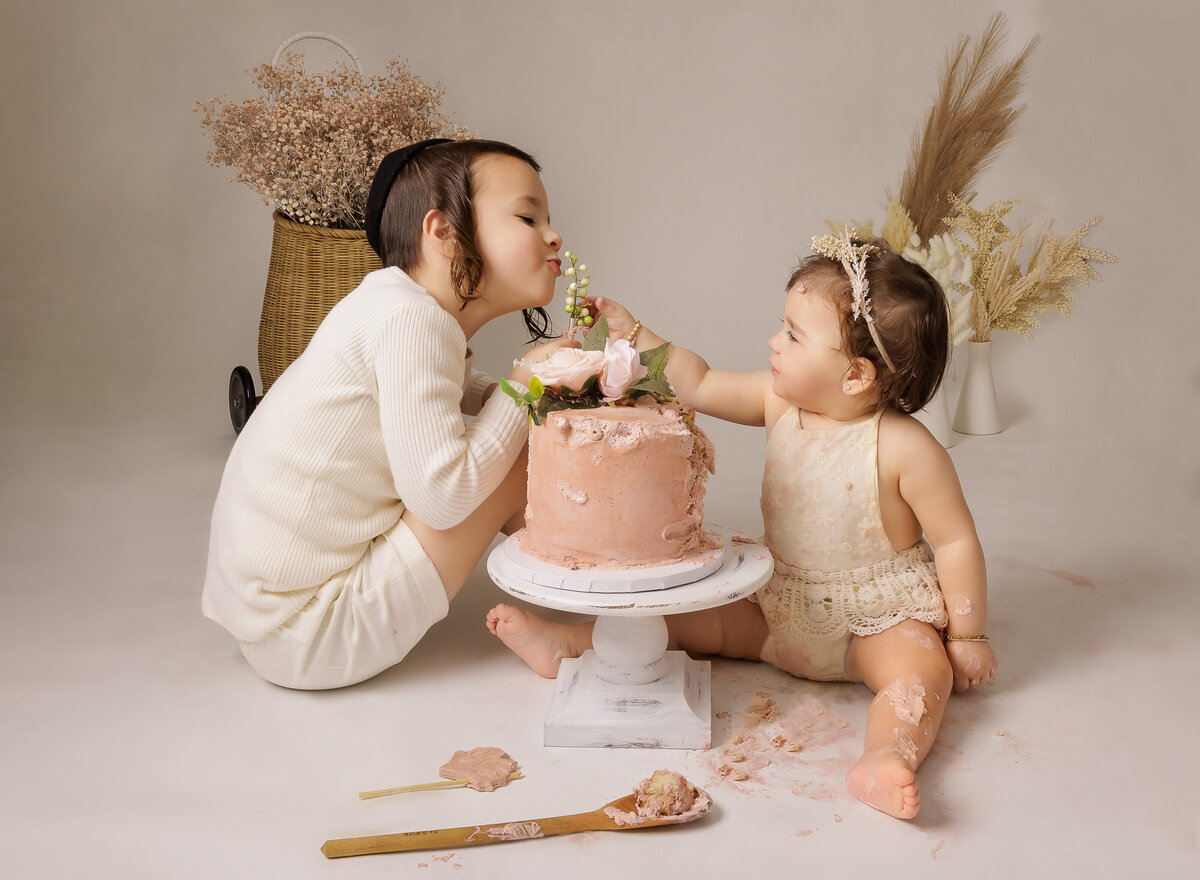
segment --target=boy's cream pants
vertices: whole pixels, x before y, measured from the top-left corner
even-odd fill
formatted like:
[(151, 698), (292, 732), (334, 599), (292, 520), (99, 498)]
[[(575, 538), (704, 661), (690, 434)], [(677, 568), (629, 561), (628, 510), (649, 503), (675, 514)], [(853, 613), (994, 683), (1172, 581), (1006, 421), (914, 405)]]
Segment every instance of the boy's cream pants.
[(311, 601), (292, 619), (254, 643), (241, 643), (241, 650), (252, 668), (267, 680), (281, 686), (300, 689), (330, 689), (362, 682), (401, 661), (431, 626), (448, 614), (448, 599), (437, 569), (402, 519), (387, 532), (374, 540), (359, 563), (325, 583)]

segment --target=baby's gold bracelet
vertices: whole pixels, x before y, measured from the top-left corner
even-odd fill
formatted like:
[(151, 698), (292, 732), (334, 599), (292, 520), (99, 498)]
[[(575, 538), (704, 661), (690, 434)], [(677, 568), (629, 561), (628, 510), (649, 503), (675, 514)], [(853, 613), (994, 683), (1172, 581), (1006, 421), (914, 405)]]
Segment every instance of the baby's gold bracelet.
[(973, 636), (961, 635), (949, 635), (945, 636), (945, 641), (989, 641), (988, 635), (977, 635)]
[(635, 343), (638, 336), (643, 325), (640, 321), (637, 321), (631, 331), (626, 335), (625, 339), (632, 345)]

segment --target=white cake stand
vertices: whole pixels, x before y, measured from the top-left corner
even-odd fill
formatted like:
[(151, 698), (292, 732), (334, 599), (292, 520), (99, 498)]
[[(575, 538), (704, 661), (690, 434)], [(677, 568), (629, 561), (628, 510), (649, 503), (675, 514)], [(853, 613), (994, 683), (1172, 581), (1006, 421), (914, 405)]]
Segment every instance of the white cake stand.
[[(513, 596), (542, 607), (597, 616), (592, 648), (579, 657), (562, 660), (544, 727), (545, 746), (707, 749), (711, 743), (710, 662), (693, 660), (682, 651), (667, 651), (667, 629), (664, 616), (718, 607), (750, 595), (767, 582), (773, 569), (772, 556), (761, 544), (734, 542), (732, 531), (706, 524), (704, 529), (724, 547), (720, 568), (690, 583), (649, 592), (587, 592), (539, 584), (499, 544), (488, 557), (488, 573), (498, 586)], [(586, 571), (561, 569), (570, 578), (586, 577)]]

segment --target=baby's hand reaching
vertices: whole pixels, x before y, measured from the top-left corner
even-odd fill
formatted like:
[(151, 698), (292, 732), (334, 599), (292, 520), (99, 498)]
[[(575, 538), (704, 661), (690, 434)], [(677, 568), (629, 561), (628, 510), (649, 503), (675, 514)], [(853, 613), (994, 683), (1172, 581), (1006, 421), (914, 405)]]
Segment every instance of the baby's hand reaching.
[(634, 328), (636, 320), (627, 309), (611, 299), (602, 296), (585, 299), (585, 303), (593, 315), (604, 315), (608, 323), (610, 338), (615, 339), (625, 338)]
[(954, 673), (954, 692), (959, 693), (991, 681), (998, 672), (998, 662), (990, 643), (986, 641), (973, 641), (953, 640), (946, 643), (947, 655)]
[[(562, 348), (581, 348), (580, 343), (567, 335), (532, 348), (520, 359), (523, 363), (532, 364), (539, 363), (549, 358), (557, 351)], [(511, 381), (517, 381), (527, 386), (534, 373), (528, 367), (521, 364), (514, 364), (513, 370), (507, 378)]]

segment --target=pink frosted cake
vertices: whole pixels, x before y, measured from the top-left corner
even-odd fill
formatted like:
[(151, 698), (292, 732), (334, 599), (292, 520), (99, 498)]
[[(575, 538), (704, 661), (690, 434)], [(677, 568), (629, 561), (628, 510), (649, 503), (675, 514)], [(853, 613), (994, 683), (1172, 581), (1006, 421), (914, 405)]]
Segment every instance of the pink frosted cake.
[(639, 405), (557, 410), (531, 430), (526, 528), (522, 535), (523, 552), (563, 567), (618, 569), (663, 565), (710, 553), (718, 546), (702, 530), (705, 481), (714, 468), (712, 444), (694, 421), (694, 410), (677, 403), (653, 403), (644, 399)]

